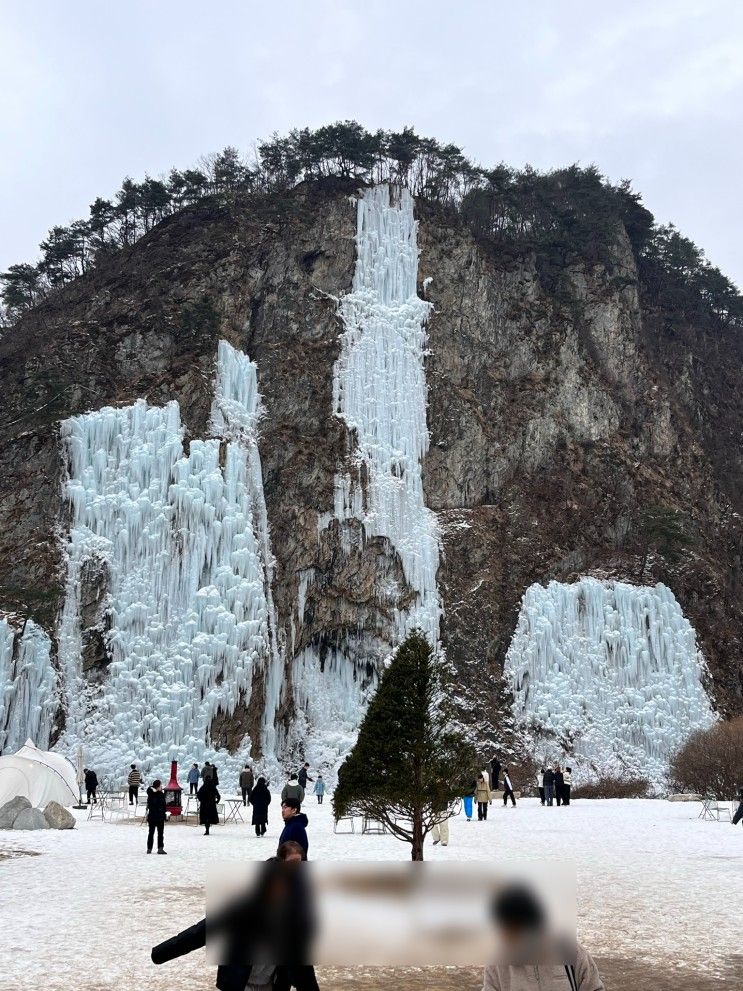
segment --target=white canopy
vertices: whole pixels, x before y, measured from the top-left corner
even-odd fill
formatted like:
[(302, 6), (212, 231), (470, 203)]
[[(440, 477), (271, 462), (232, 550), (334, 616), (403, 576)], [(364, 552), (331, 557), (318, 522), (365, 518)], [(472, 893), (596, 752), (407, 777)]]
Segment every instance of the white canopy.
[(77, 803), (79, 794), (74, 766), (68, 759), (57, 753), (39, 750), (30, 739), (14, 754), (0, 757), (0, 806), (18, 795), (28, 798), (34, 807), (44, 808), (49, 801), (56, 801), (66, 807)]

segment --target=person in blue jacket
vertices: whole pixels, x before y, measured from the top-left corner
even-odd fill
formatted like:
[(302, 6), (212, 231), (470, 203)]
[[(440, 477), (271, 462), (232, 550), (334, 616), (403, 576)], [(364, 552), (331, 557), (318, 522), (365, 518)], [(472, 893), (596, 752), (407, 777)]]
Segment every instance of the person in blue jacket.
[(307, 816), (301, 812), (301, 805), (298, 799), (289, 796), (282, 802), (281, 812), (284, 823), (284, 827), (280, 836), (278, 846), (288, 841), (298, 842), (304, 852), (304, 860), (308, 860), (308, 838), (306, 830), (308, 823)]
[(321, 774), (318, 774), (318, 777), (314, 784), (314, 793), (317, 797), (318, 804), (322, 804), (325, 791), (325, 783)]

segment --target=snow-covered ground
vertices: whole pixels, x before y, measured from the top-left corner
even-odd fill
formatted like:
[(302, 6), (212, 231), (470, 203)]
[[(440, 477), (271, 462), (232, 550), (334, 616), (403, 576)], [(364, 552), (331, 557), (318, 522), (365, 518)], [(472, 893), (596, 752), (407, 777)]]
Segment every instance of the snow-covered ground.
[[(262, 859), (273, 853), (280, 826), (279, 810), (273, 807), (268, 836), (257, 840), (248, 824), (218, 826), (208, 838), (194, 825), (177, 824), (166, 826), (167, 857), (145, 856), (145, 827), (129, 822), (87, 821), (83, 812), (74, 832), (0, 833), (0, 958), (3, 962), (2, 987), (8, 991), (42, 988), (46, 991), (139, 991), (146, 988), (197, 991), (213, 987), (213, 972), (206, 971), (202, 952), (156, 969), (149, 961), (150, 946), (202, 917), (203, 885), (210, 863)], [(693, 988), (695, 975), (730, 974), (730, 959), (741, 950), (741, 919), (743, 915), (743, 828), (698, 819), (699, 805), (637, 800), (576, 802), (569, 808), (541, 808), (535, 799), (526, 799), (515, 810), (493, 803), (487, 823), (467, 822), (461, 815), (453, 820), (449, 848), (426, 846), (429, 860), (510, 862), (532, 858), (552, 862), (572, 860), (578, 865), (579, 936), (598, 957), (644, 961), (662, 968), (680, 967), (679, 987)], [(311, 859), (405, 860), (408, 848), (390, 836), (334, 835), (331, 806), (307, 804)], [(379, 987), (400, 986), (385, 980)], [(13, 855), (23, 850), (39, 856)]]

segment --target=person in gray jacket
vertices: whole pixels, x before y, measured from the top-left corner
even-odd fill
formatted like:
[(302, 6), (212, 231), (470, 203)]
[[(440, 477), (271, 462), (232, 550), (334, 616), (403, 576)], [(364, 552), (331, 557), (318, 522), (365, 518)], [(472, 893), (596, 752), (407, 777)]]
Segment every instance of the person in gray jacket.
[(283, 788), (281, 794), (281, 800), (282, 804), (289, 798), (296, 799), (300, 804), (304, 801), (305, 791), (303, 787), (298, 783), (297, 773), (292, 773), (288, 782)]
[(554, 955), (551, 962), (530, 959), (530, 954), (544, 942), (546, 929), (544, 911), (534, 894), (526, 888), (511, 886), (504, 889), (496, 896), (492, 908), (493, 918), (502, 940), (505, 960), (487, 967), (484, 972), (483, 991), (605, 991), (605, 987), (595, 963), (586, 949), (577, 943), (574, 958), (563, 963)]
[(243, 805), (247, 807), (254, 784), (254, 775), (252, 770), (247, 763), (239, 774), (239, 784), (242, 795)]

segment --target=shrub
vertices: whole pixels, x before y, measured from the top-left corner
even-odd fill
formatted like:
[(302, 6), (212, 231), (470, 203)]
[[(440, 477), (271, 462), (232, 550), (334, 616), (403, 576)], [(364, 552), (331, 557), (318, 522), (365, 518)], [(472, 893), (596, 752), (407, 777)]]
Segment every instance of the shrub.
[(599, 778), (596, 782), (588, 783), (571, 789), (571, 798), (580, 799), (613, 799), (646, 798), (650, 790), (650, 783), (647, 779), (639, 777), (626, 777), (605, 776)]
[(743, 786), (743, 716), (728, 722), (719, 722), (707, 730), (693, 733), (672, 760), (669, 777), (672, 789), (680, 791), (690, 791), (723, 799), (733, 799)]

